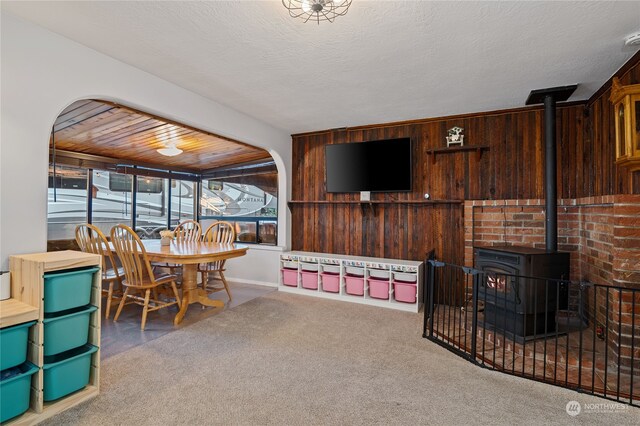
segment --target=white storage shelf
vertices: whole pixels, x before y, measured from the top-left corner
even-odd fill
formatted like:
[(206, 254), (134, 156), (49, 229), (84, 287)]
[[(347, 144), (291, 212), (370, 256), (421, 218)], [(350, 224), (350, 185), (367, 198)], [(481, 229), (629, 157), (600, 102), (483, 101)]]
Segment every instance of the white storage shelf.
[[(279, 287), (280, 291), (364, 304), (412, 312), (419, 312), (422, 304), (422, 290), (423, 262), (376, 258), (359, 257), (307, 252), (289, 252), (281, 254)], [(415, 303), (398, 301), (394, 285), (398, 280), (402, 286), (408, 283), (415, 283)], [(388, 299), (371, 297), (369, 278), (383, 281), (388, 283)], [(356, 295), (347, 293), (347, 277), (362, 276), (363, 282), (363, 295)], [(338, 278), (339, 285), (337, 292), (325, 287), (323, 281), (323, 273), (330, 273)], [(405, 290), (414, 291), (409, 287), (404, 287)]]

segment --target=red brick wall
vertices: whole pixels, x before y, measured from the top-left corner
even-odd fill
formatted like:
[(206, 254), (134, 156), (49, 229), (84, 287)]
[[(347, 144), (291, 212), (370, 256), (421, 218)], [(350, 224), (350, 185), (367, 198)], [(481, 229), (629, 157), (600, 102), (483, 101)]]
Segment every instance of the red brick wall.
[[(489, 201), (473, 200), (465, 202), (465, 265), (473, 267), (473, 245), (516, 245), (540, 248), (545, 248), (545, 225), (544, 200), (535, 199), (533, 200), (493, 200)], [(563, 201), (558, 210), (558, 240), (559, 250), (571, 252), (571, 276), (578, 278), (580, 270), (579, 248), (581, 243), (580, 212), (580, 207), (575, 205), (575, 200)]]
[[(617, 195), (615, 196), (592, 197), (570, 200), (561, 200), (558, 207), (558, 240), (559, 250), (571, 252), (571, 279), (576, 280), (584, 280), (596, 283), (626, 286), (640, 286), (640, 195)], [(531, 200), (470, 200), (465, 202), (464, 214), (465, 232), (465, 265), (473, 266), (473, 245), (517, 245), (540, 248), (544, 248), (544, 200), (535, 199)]]
[(571, 276), (575, 280), (582, 280), (596, 283), (613, 284), (613, 203), (603, 203), (601, 199), (599, 203), (586, 204), (579, 206), (579, 218), (578, 222), (580, 241), (578, 252), (579, 260), (578, 275)]
[[(561, 200), (558, 207), (558, 249), (571, 253), (571, 280), (583, 281), (610, 286), (617, 286), (632, 289), (640, 289), (640, 195), (616, 195), (568, 200)], [(465, 265), (473, 266), (473, 245), (515, 245), (544, 248), (544, 200), (466, 200), (464, 211), (465, 235)], [(618, 290), (601, 288), (596, 297), (597, 312), (596, 321), (601, 325), (608, 323), (607, 341), (611, 355), (616, 361), (620, 355), (620, 367), (631, 366), (632, 331), (636, 337), (633, 343), (635, 368), (640, 368), (640, 290), (633, 295), (630, 291), (622, 291), (622, 301)], [(585, 301), (588, 311), (592, 311), (593, 291), (587, 291)], [(609, 295), (609, 310), (606, 309), (607, 291)]]
[(613, 214), (613, 256), (614, 282), (617, 286), (640, 288), (640, 196), (636, 195), (621, 195), (615, 197), (616, 201), (614, 205)]

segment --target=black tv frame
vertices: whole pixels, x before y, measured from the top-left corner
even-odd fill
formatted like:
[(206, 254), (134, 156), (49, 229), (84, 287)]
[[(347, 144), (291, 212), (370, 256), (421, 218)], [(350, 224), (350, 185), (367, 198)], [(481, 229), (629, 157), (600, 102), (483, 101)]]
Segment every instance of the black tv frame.
[[(359, 193), (363, 192), (384, 193), (402, 193), (411, 192), (413, 189), (413, 142), (411, 137), (403, 137), (401, 138), (394, 138), (347, 143), (333, 144), (329, 144), (325, 145), (325, 150), (324, 179), (325, 189), (327, 193)], [(392, 141), (400, 141), (400, 140), (409, 142), (409, 163), (410, 167), (409, 174), (409, 189), (390, 189), (378, 190), (366, 189), (346, 191), (330, 191), (327, 184), (328, 173), (327, 175), (327, 149), (332, 146), (339, 146), (385, 142), (392, 143)]]

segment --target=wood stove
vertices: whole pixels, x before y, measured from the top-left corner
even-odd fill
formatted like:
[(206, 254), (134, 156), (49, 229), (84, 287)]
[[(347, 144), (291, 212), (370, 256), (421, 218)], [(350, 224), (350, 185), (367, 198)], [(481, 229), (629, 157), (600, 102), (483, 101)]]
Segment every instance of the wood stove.
[(475, 268), (485, 271), (479, 290), (479, 298), (484, 304), (484, 322), (503, 332), (512, 334), (517, 338), (524, 338), (556, 332), (556, 311), (567, 307), (568, 299), (567, 291), (558, 280), (569, 280), (569, 253), (557, 252), (557, 193), (556, 101), (566, 101), (573, 93), (578, 85), (571, 85), (530, 91), (526, 105), (544, 103), (545, 143), (545, 250), (526, 247), (506, 246), (475, 247)]
[(557, 252), (548, 252), (542, 249), (514, 246), (474, 247), (475, 268), (485, 272), (479, 287), (479, 301), (484, 303), (484, 322), (493, 328), (520, 338), (527, 338), (537, 335), (541, 336), (556, 331), (556, 312), (567, 307), (567, 288), (555, 280), (567, 280), (569, 276), (569, 253)]

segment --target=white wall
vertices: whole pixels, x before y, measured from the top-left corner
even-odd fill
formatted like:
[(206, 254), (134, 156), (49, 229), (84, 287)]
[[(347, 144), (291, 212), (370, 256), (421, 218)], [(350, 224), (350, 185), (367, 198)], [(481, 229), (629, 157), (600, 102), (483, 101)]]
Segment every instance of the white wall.
[[(74, 101), (88, 98), (109, 100), (267, 149), (275, 159), (279, 174), (279, 226), (278, 245), (282, 247), (289, 244), (289, 214), (286, 202), (290, 195), (291, 139), (286, 132), (191, 92), (4, 12), (1, 17), (1, 32), (0, 209), (0, 269), (8, 268), (8, 257), (13, 254), (45, 251), (47, 236), (47, 192), (48, 142), (52, 125), (61, 111)], [(251, 280), (256, 277), (256, 271), (268, 264), (277, 264), (278, 250), (255, 250), (259, 262), (246, 261), (229, 276)]]
[[(243, 257), (230, 259), (225, 264), (225, 276), (228, 281), (271, 286), (277, 286), (279, 278), (280, 262), (280, 255), (283, 250), (283, 246), (271, 246), (267, 245), (245, 244), (248, 248), (247, 254)], [(201, 223), (203, 233), (216, 220), (202, 220)]]

